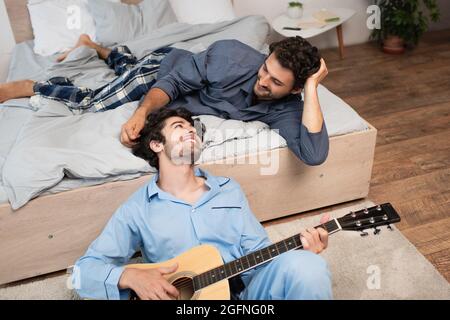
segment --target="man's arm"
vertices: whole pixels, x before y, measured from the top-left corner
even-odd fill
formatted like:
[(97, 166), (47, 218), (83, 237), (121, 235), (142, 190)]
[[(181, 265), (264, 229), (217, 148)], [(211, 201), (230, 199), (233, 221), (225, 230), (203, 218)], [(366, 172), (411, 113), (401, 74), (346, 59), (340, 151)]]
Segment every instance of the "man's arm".
[(124, 290), (119, 290), (118, 284), (121, 276), (124, 270), (124, 266), (140, 246), (140, 238), (138, 232), (128, 217), (126, 208), (121, 206), (109, 221), (100, 235), (90, 246), (84, 256), (77, 261), (74, 268), (74, 272), (72, 276), (72, 284), (82, 298), (105, 299), (122, 299), (128, 297), (128, 291)]
[(137, 109), (132, 117), (122, 126), (121, 135), (121, 141), (125, 146), (130, 147), (133, 145), (133, 141), (139, 138), (139, 134), (143, 127), (144, 127), (147, 116), (152, 112), (157, 110), (162, 107), (166, 106), (170, 101), (170, 97), (164, 91), (159, 88), (153, 88), (149, 90), (140, 106)]
[(133, 116), (122, 126), (121, 141), (125, 146), (130, 147), (133, 145), (135, 139), (139, 138), (139, 133), (144, 127), (147, 116), (152, 112), (160, 108), (165, 106), (170, 102), (175, 100), (180, 96), (186, 95), (194, 91), (199, 90), (205, 86), (207, 81), (206, 61), (208, 53), (208, 50), (195, 54), (187, 54), (182, 49), (178, 52), (166, 57), (169, 61), (164, 60), (167, 65), (171, 66), (169, 73), (160, 77), (146, 95), (142, 103), (138, 108)]
[(72, 284), (80, 296), (85, 298), (118, 300), (129, 298), (129, 289), (135, 291), (141, 299), (148, 299), (157, 300), (177, 298), (179, 294), (178, 290), (165, 279), (163, 275), (175, 272), (178, 266), (174, 265), (155, 269), (144, 270), (124, 267), (133, 255), (141, 246), (140, 230), (131, 217), (130, 213), (135, 212), (135, 208), (129, 209), (126, 204), (119, 208), (110, 220), (101, 234), (91, 245), (84, 256), (76, 262), (72, 279)]
[(297, 110), (292, 110), (280, 113), (274, 116), (267, 121), (271, 129), (277, 130), (280, 135), (285, 139), (289, 148), (300, 160), (309, 165), (319, 165), (325, 161), (328, 155), (329, 147), (329, 139), (325, 123), (323, 122), (320, 132), (311, 133), (308, 129), (302, 122), (302, 109), (300, 106)]
[(74, 271), (72, 277), (72, 284), (82, 298), (101, 299), (125, 299), (128, 295), (128, 291), (118, 289), (119, 280), (124, 270), (124, 266), (129, 260), (139, 247), (140, 240), (137, 234), (130, 225), (123, 208), (119, 208), (100, 235), (89, 247), (85, 255), (78, 260), (75, 264)]
[(309, 77), (305, 83), (304, 90), (304, 105), (302, 119), (302, 124), (307, 128), (310, 133), (317, 133), (322, 130), (323, 120), (323, 115), (320, 106), (317, 89), (319, 83), (325, 78), (328, 72), (324, 59), (321, 59), (321, 65), (319, 69), (316, 73)]

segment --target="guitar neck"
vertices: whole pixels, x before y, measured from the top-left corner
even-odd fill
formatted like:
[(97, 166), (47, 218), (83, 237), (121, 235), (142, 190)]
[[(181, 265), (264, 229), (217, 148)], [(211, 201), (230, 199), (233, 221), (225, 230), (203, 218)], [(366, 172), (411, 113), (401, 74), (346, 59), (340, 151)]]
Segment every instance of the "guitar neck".
[[(193, 278), (194, 286), (195, 290), (198, 290), (217, 282), (226, 279), (231, 278), (248, 270), (270, 261), (279, 255), (290, 250), (303, 248), (300, 237), (300, 233), (293, 236), (256, 251), (218, 267), (198, 275)], [(334, 219), (315, 227), (316, 228), (321, 227), (328, 231), (329, 234), (342, 230), (341, 226), (338, 219)]]

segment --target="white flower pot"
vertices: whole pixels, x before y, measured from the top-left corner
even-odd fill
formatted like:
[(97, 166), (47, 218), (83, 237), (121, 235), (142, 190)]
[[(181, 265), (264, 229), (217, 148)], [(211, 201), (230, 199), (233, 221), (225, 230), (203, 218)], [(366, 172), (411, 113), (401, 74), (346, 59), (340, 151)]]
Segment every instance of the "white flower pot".
[(299, 7), (288, 7), (287, 12), (288, 17), (292, 18), (293, 19), (298, 19), (302, 17), (303, 13), (303, 8)]

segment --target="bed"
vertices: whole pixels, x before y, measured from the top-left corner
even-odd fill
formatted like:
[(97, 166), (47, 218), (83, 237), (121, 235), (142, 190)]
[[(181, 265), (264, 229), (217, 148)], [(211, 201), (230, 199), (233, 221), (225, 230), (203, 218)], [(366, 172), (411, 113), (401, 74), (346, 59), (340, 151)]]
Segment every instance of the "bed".
[[(2, 175), (0, 190), (0, 284), (6, 283), (67, 268), (79, 257), (98, 234), (117, 207), (122, 203), (138, 188), (147, 182), (154, 172), (145, 162), (135, 157), (117, 141), (118, 128), (133, 112), (138, 103), (130, 103), (106, 114), (73, 115), (55, 102), (41, 100), (36, 108), (27, 98), (6, 101), (7, 108), (0, 106), (0, 168)], [(365, 197), (368, 193), (376, 138), (376, 129), (359, 116), (351, 107), (324, 87), (320, 86), (319, 95), (330, 138), (329, 156), (323, 165), (311, 167), (302, 163), (287, 148), (284, 140), (261, 123), (246, 123), (200, 115), (201, 121), (207, 124), (206, 148), (198, 165), (214, 174), (232, 177), (240, 183), (256, 216), (261, 222), (288, 215)], [(143, 38), (125, 42), (137, 56), (142, 55), (153, 46), (172, 45), (193, 51), (200, 50), (215, 40), (234, 37), (262, 51), (268, 49), (264, 42), (269, 26), (263, 17), (250, 16), (227, 22), (196, 26), (174, 24)], [(54, 57), (43, 57), (33, 52), (33, 37), (24, 1), (5, 0), (17, 44), (14, 50), (8, 80), (28, 78), (40, 80), (63, 70), (53, 64)], [(87, 85), (93, 81), (107, 81), (112, 75), (95, 64), (99, 62), (92, 58), (92, 53), (80, 47), (67, 62), (64, 70), (79, 74), (76, 64), (90, 65), (89, 70), (94, 70), (95, 75), (85, 71), (79, 78), (80, 83)], [(103, 134), (106, 138), (101, 142), (109, 147), (103, 149), (96, 144), (80, 147), (80, 141), (92, 139), (76, 132), (69, 140), (55, 141), (70, 128), (77, 128), (80, 124), (87, 127), (97, 124), (92, 135)], [(105, 169), (104, 159), (110, 157), (118, 160)], [(80, 155), (86, 154), (95, 160), (92, 164)], [(49, 164), (39, 159), (52, 158)], [(241, 32), (253, 28), (259, 32)], [(80, 166), (80, 160), (87, 165)]]

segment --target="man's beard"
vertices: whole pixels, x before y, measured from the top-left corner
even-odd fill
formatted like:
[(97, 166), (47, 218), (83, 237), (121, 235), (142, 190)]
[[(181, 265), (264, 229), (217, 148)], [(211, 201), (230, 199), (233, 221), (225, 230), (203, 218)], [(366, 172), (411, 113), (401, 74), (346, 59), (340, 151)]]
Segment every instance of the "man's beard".
[(258, 100), (273, 100), (274, 96), (273, 98), (272, 94), (270, 90), (267, 90), (263, 87), (259, 85), (259, 78), (255, 84), (254, 89), (255, 96), (256, 96)]
[(202, 144), (197, 135), (195, 139), (196, 143), (184, 141), (173, 145), (169, 143), (166, 143), (166, 147), (164, 150), (166, 154), (172, 162), (176, 165), (194, 165), (196, 161), (200, 158), (202, 150)]

